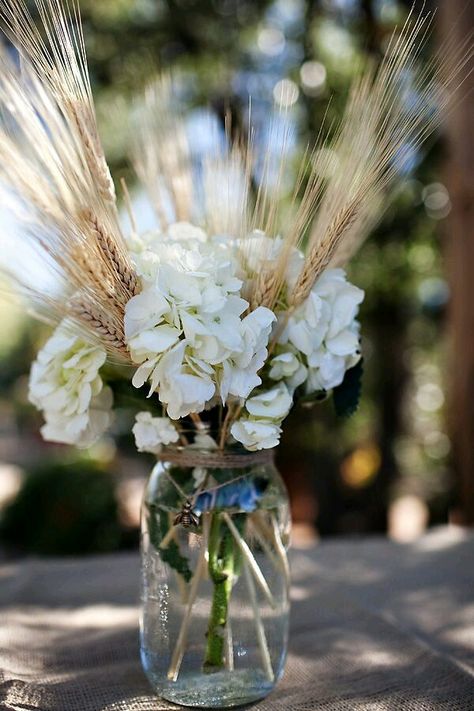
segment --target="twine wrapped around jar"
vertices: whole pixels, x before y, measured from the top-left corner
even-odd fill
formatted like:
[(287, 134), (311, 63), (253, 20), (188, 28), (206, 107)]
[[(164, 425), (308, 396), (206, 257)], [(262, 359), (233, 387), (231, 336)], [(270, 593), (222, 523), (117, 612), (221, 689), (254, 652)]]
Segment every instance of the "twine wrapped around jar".
[(164, 447), (158, 455), (158, 460), (164, 462), (175, 464), (184, 468), (189, 467), (200, 467), (210, 469), (234, 469), (239, 468), (243, 469), (251, 466), (271, 464), (274, 458), (274, 450), (263, 450), (256, 452), (241, 452), (214, 450), (206, 451), (191, 447)]

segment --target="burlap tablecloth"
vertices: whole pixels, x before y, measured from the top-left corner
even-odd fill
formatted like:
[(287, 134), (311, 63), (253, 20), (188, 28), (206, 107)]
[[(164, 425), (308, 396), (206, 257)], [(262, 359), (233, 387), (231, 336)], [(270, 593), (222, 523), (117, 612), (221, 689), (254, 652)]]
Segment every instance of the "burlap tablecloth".
[[(427, 711), (434, 709), (474, 711), (474, 537), (459, 529), (445, 528), (431, 532), (414, 545), (400, 546), (380, 538), (326, 542), (307, 550), (294, 550), (291, 557), (293, 580), (292, 634), (286, 675), (275, 692), (254, 707), (260, 711), (333, 710)], [(137, 554), (123, 554), (72, 560), (32, 560), (0, 566), (0, 708), (9, 710), (76, 711), (154, 711), (177, 708), (153, 696), (140, 667), (137, 649), (137, 588), (139, 563)]]

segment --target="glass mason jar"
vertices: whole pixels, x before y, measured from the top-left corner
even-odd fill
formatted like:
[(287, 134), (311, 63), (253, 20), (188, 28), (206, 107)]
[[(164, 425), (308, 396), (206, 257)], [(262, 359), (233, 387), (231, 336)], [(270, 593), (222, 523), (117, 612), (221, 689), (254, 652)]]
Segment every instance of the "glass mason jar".
[(241, 705), (265, 697), (273, 688), (283, 673), (287, 647), (289, 607), (289, 573), (286, 552), (289, 539), (290, 520), (288, 498), (284, 484), (273, 462), (273, 453), (267, 450), (253, 453), (239, 448), (222, 452), (198, 449), (193, 446), (163, 448), (146, 488), (142, 512), (142, 585), (141, 656), (144, 669), (155, 691), (163, 698), (184, 706), (221, 708)]

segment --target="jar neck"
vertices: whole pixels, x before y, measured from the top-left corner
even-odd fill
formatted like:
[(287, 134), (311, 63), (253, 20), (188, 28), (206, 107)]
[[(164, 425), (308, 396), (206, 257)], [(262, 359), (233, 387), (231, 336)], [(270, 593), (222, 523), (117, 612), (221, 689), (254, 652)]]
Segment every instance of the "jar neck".
[(202, 467), (208, 469), (246, 468), (250, 466), (265, 464), (271, 464), (274, 459), (275, 449), (266, 449), (254, 452), (249, 451), (242, 448), (226, 448), (222, 450), (206, 450), (190, 445), (188, 446), (167, 446), (162, 448), (161, 452), (157, 455), (157, 459), (162, 462), (168, 462), (184, 468), (189, 467)]

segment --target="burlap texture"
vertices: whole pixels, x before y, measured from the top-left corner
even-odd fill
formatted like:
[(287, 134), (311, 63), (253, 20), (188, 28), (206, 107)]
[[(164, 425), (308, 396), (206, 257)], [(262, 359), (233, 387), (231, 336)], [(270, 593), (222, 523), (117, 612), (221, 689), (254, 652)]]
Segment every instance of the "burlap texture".
[[(309, 711), (315, 709), (342, 711), (449, 711), (473, 711), (474, 702), (474, 537), (456, 529), (437, 529), (413, 545), (400, 546), (378, 538), (324, 543), (308, 550), (294, 550), (291, 557), (293, 580), (292, 630), (289, 659), (284, 680), (270, 697), (254, 706), (259, 711)], [(0, 708), (17, 711), (157, 711), (177, 708), (154, 697), (141, 670), (137, 649), (137, 591), (139, 563), (137, 554), (92, 557), (75, 561), (56, 560), (30, 561), (0, 566)]]

